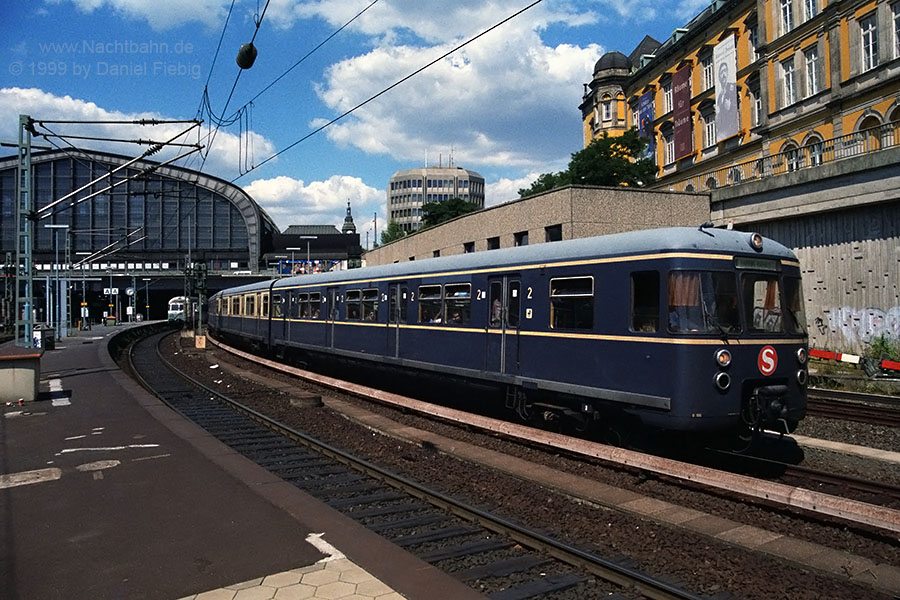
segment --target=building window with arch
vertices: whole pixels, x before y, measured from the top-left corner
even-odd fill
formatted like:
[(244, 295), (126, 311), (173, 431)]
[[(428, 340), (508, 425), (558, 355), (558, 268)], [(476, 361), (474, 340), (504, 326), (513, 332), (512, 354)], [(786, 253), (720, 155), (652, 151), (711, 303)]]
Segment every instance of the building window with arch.
[(815, 44), (804, 52), (806, 84), (806, 98), (816, 94), (821, 90), (820, 71), (820, 64), (818, 48)]
[(793, 11), (793, 0), (780, 0), (781, 31), (783, 35), (789, 32), (794, 28)]
[(812, 167), (821, 165), (824, 161), (824, 150), (822, 138), (816, 135), (812, 135), (808, 140), (805, 146), (806, 152), (809, 158), (809, 165)]
[(875, 12), (859, 20), (861, 47), (861, 71), (865, 72), (875, 68), (878, 64), (877, 24)]
[(782, 108), (793, 104), (796, 100), (796, 91), (794, 65), (794, 58), (792, 57), (781, 62), (782, 96), (783, 103)]
[(787, 142), (782, 147), (782, 151), (781, 153), (785, 161), (787, 171), (790, 172), (795, 171), (803, 167), (803, 163), (802, 156), (796, 143), (792, 142)]
[(711, 176), (706, 180), (705, 186), (707, 190), (713, 190), (717, 188), (717, 183), (715, 178)]
[(604, 95), (601, 101), (601, 115), (602, 121), (612, 121), (612, 98), (608, 95)]

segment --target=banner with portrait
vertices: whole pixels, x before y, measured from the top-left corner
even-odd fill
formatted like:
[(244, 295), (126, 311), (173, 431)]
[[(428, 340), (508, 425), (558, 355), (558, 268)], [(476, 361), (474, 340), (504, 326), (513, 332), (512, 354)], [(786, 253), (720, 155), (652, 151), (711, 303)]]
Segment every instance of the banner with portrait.
[(640, 137), (644, 138), (648, 144), (644, 155), (655, 162), (655, 135), (653, 127), (653, 123), (655, 116), (655, 92), (649, 90), (639, 98), (638, 107), (639, 125), (638, 130)]
[(732, 35), (718, 44), (714, 47), (713, 56), (715, 79), (716, 105), (716, 139), (717, 143), (734, 136), (738, 134), (740, 128), (736, 82), (736, 53), (734, 36)]
[(674, 73), (672, 77), (673, 89), (673, 106), (675, 160), (679, 160), (693, 153), (693, 132), (690, 105), (691, 101), (691, 66), (686, 66)]

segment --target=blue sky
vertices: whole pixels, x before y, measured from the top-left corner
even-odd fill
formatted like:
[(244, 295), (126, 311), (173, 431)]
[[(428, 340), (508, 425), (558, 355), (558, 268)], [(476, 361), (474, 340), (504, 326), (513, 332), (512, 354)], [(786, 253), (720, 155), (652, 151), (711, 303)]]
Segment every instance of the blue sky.
[[(46, 120), (191, 119), (201, 114), (207, 124), (183, 137), (183, 141), (210, 141), (210, 116), (199, 112), (205, 88), (215, 115), (239, 120), (216, 131), (204, 160), (195, 156), (178, 162), (242, 185), (283, 228), (291, 224), (341, 224), (348, 199), (363, 239), (377, 214), (379, 232), (385, 225), (385, 186), (394, 171), (447, 162), (482, 173), (487, 182), (487, 205), (511, 200), (540, 173), (565, 168), (571, 154), (583, 146), (578, 104), (595, 62), (607, 50), (631, 51), (647, 33), (661, 41), (704, 8), (706, 0), (545, 0), (320, 132), (286, 150), (305, 136), (457, 46), (529, 5), (530, 0), (271, 0), (257, 32), (255, 23), (267, 0), (236, 0), (228, 18), (232, 0), (8, 0), (0, 6), (0, 45), (6, 65), (0, 65), (0, 140), (16, 140), (19, 113)], [(163, 140), (176, 136), (179, 126), (91, 125), (62, 124), (49, 126), (56, 134)], [(238, 75), (236, 52), (256, 34), (256, 65)], [(142, 146), (69, 140), (74, 144), (136, 155)], [(361, 16), (267, 89), (263, 90), (339, 28), (369, 6)], [(176, 156), (174, 148), (159, 154), (165, 158)], [(221, 35), (221, 52), (213, 62)]]

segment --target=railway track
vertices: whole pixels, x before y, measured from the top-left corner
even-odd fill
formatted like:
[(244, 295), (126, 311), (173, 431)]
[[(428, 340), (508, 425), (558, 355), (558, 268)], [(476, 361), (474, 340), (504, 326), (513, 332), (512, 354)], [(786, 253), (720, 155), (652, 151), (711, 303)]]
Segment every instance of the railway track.
[(892, 396), (876, 395), (838, 390), (810, 389), (808, 403), (808, 415), (811, 416), (893, 427), (900, 427), (900, 398)]
[(676, 586), (558, 540), (480, 508), (473, 507), (412, 480), (393, 473), (293, 429), (224, 396), (185, 375), (161, 356), (156, 346), (166, 334), (157, 334), (134, 344), (128, 353), (130, 366), (143, 385), (178, 412), (254, 462), (432, 564), (446, 570), (489, 597), (504, 600), (547, 597), (557, 599), (607, 597), (669, 599), (693, 599), (698, 597)]

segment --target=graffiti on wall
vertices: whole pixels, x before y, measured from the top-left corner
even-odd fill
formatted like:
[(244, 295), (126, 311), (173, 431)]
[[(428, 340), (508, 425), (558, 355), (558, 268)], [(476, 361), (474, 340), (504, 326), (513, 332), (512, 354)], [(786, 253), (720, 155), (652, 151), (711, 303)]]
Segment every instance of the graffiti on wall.
[(896, 306), (887, 310), (876, 308), (866, 308), (862, 309), (846, 306), (831, 308), (826, 314), (826, 319), (819, 317), (815, 319), (815, 324), (823, 335), (827, 329), (849, 347), (870, 343), (874, 339), (882, 335), (895, 340), (900, 339), (900, 306)]

